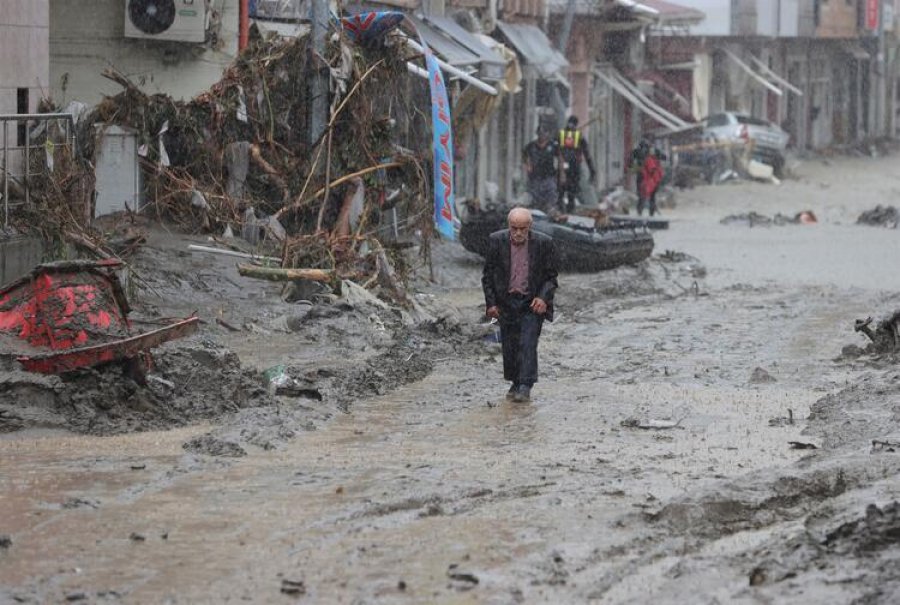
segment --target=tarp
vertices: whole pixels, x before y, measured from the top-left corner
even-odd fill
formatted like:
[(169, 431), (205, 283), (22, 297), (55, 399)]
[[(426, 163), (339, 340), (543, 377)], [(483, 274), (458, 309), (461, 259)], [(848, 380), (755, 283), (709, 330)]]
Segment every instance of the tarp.
[(503, 36), (522, 56), (526, 63), (536, 68), (539, 74), (544, 78), (551, 78), (568, 66), (568, 62), (564, 56), (554, 48), (543, 31), (534, 25), (522, 24), (513, 24), (498, 20), (497, 28)]

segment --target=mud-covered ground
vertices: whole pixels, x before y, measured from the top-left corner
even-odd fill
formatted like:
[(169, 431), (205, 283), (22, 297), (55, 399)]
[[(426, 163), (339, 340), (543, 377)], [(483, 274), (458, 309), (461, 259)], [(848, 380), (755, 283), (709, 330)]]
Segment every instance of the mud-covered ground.
[[(846, 344), (865, 345), (852, 320), (900, 309), (900, 279), (892, 265), (900, 250), (898, 231), (854, 224), (859, 212), (894, 201), (900, 189), (894, 158), (808, 161), (795, 168), (799, 177), (778, 186), (742, 182), (682, 192), (669, 231), (657, 234), (657, 252), (682, 252), (598, 275), (565, 275), (560, 282), (558, 321), (546, 326), (541, 343), (541, 377), (531, 404), (507, 404), (491, 327), (480, 323), (479, 260), (451, 244), (438, 247), (435, 284), (421, 283), (416, 318), (370, 302), (310, 296), (314, 305), (282, 302), (279, 287), (238, 277), (230, 260), (187, 253), (185, 241), (159, 233), (138, 259), (140, 312), (150, 318), (198, 312), (205, 322), (199, 336), (161, 348), (151, 396), (137, 401), (131, 386), (104, 411), (89, 397), (123, 388), (112, 374), (75, 376), (79, 384), (34, 384), (8, 371), (0, 387), (0, 485), (0, 602), (345, 602), (349, 603), (774, 602), (891, 603), (900, 599), (900, 403), (900, 368), (891, 357), (841, 356)], [(813, 209), (819, 224), (760, 227), (719, 223), (725, 216), (744, 213), (791, 215)], [(276, 394), (268, 381), (282, 369), (291, 379), (291, 394)], [(79, 433), (59, 431), (66, 422)]]

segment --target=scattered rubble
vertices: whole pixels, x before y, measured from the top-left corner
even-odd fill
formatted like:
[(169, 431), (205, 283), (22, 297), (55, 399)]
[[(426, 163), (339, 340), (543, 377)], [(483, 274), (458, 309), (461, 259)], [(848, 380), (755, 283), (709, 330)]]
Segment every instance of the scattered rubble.
[(246, 450), (236, 443), (220, 439), (210, 435), (203, 435), (191, 439), (183, 444), (183, 449), (191, 453), (202, 454), (213, 456), (234, 457), (242, 457), (247, 455)]
[(750, 227), (759, 226), (780, 226), (792, 224), (816, 224), (818, 220), (815, 214), (810, 210), (805, 210), (790, 216), (778, 213), (771, 217), (753, 211), (741, 214), (729, 215), (721, 219), (720, 223), (724, 225), (745, 225)]
[(877, 205), (874, 209), (863, 212), (857, 220), (857, 224), (886, 227), (896, 229), (900, 220), (900, 212), (894, 205), (887, 206)]
[[(872, 354), (876, 355), (895, 354), (900, 348), (900, 309), (876, 323), (872, 317), (854, 320), (854, 331), (865, 335), (870, 341), (866, 348), (859, 352), (855, 350), (845, 350), (847, 356), (858, 356), (862, 354)], [(875, 323), (874, 330), (871, 326)]]

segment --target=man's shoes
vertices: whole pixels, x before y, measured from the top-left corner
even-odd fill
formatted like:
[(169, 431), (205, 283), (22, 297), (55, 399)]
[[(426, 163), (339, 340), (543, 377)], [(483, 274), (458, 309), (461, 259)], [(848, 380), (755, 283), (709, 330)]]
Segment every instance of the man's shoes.
[(515, 383), (513, 383), (508, 391), (506, 395), (506, 399), (510, 401), (514, 399), (516, 393), (519, 385)]
[(512, 401), (519, 403), (524, 403), (530, 401), (530, 395), (531, 387), (523, 384), (518, 386), (513, 394)]

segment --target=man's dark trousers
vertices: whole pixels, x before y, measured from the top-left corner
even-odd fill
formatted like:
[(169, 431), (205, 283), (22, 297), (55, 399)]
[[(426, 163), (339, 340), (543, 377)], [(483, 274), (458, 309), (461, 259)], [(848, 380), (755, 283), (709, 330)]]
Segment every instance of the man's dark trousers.
[(518, 385), (533, 386), (537, 381), (538, 370), (537, 347), (544, 318), (531, 311), (530, 305), (533, 298), (511, 293), (502, 308), (499, 321), (501, 332), (504, 373), (505, 379)]

